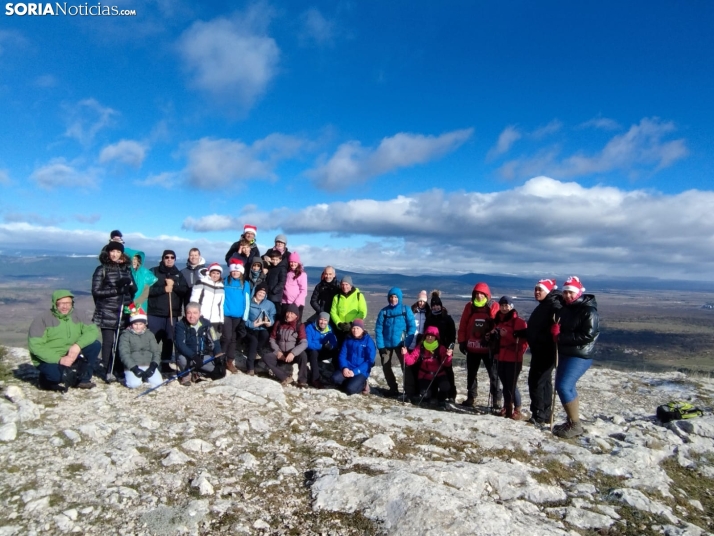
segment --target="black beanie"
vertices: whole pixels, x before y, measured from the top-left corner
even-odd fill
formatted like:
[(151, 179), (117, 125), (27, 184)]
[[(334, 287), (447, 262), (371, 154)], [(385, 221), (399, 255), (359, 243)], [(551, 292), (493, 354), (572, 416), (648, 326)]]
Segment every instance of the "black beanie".
[(443, 306), (439, 293), (436, 291), (432, 293), (430, 303), (431, 307), (432, 307), (436, 305)]
[(176, 258), (176, 254), (175, 251), (168, 249), (166, 250), (164, 250), (162, 254), (162, 258), (169, 254), (174, 256), (174, 258)]
[(113, 241), (108, 243), (105, 249), (107, 253), (113, 250), (118, 250), (124, 253), (124, 248), (125, 250), (123, 243)]

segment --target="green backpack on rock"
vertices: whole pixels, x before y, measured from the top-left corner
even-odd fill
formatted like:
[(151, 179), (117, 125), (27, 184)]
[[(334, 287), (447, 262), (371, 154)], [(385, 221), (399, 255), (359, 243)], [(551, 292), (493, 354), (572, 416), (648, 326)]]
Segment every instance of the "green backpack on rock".
[(674, 420), (689, 419), (702, 416), (703, 415), (703, 411), (689, 403), (678, 401), (673, 401), (664, 405), (658, 406), (656, 413), (657, 417), (663, 424)]

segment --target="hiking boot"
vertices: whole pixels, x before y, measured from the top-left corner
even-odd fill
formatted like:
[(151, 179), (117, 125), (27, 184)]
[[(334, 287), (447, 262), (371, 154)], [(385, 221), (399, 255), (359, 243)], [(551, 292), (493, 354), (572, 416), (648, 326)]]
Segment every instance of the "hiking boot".
[(401, 395), (400, 391), (396, 388), (388, 388), (390, 389), (384, 392), (384, 396), (391, 398), (395, 398)]
[(84, 381), (76, 385), (76, 388), (81, 389), (86, 389), (84, 390), (92, 389), (96, 387), (96, 384), (90, 381)]
[(467, 397), (463, 402), (462, 400), (461, 405), (467, 407), (474, 407), (475, 403), (475, 402), (473, 397)]
[(291, 376), (289, 376), (284, 379), (284, 380), (281, 381), (281, 385), (284, 387), (291, 385), (293, 382), (293, 380)]
[(253, 370), (249, 370), (245, 373), (250, 376), (255, 376), (255, 371)]
[(438, 409), (443, 410), (444, 410), (447, 408), (447, 404), (446, 401), (439, 401), (438, 404)]
[(191, 384), (191, 374), (186, 374), (186, 375), (180, 378), (179, 380), (179, 384), (183, 386), (190, 386)]
[(67, 387), (59, 383), (52, 383), (47, 381), (43, 381), (41, 376), (38, 387), (42, 390), (54, 392), (58, 392), (63, 394), (69, 391)]
[(226, 369), (233, 374), (237, 374), (238, 370), (235, 365), (233, 360), (227, 359), (226, 362)]
[(564, 423), (553, 429), (553, 434), (562, 438), (573, 438), (581, 435), (585, 433), (585, 431), (580, 422), (580, 421), (573, 422), (569, 420)]
[(508, 409), (504, 408), (499, 409), (495, 407), (493, 409), (493, 414), (497, 416), (504, 417), (508, 416), (507, 415), (507, 410)]
[(305, 389), (309, 387), (308, 383), (299, 381), (296, 383), (296, 387), (301, 389)]
[(520, 421), (525, 420), (525, 416), (517, 409), (516, 410), (515, 409), (510, 417), (513, 420)]
[(108, 384), (113, 383), (117, 381), (117, 378), (111, 373), (107, 373), (105, 376), (104, 380), (106, 384)]
[(314, 388), (319, 389), (323, 389), (326, 387), (325, 386), (321, 381), (320, 379), (313, 380), (315, 381), (310, 382), (310, 385)]

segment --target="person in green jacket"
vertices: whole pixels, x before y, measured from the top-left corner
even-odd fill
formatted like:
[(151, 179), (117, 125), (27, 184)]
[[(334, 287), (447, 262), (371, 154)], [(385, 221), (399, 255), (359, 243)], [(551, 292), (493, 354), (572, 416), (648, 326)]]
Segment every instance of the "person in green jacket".
[[(131, 260), (131, 272), (137, 286), (137, 290), (133, 298), (135, 309), (142, 309), (146, 311), (148, 302), (149, 288), (157, 281), (157, 277), (148, 269), (144, 265), (145, 255), (143, 251), (134, 250), (126, 247), (124, 251)], [(125, 313), (130, 314), (129, 308), (125, 308)]]
[(99, 338), (99, 329), (91, 320), (74, 309), (74, 296), (69, 290), (57, 290), (53, 293), (51, 309), (36, 317), (30, 327), (28, 337), (28, 347), (32, 361), (39, 371), (39, 388), (46, 390), (64, 392), (70, 387), (76, 387), (82, 389), (90, 389), (96, 386), (91, 380), (94, 367), (101, 349)]
[(340, 290), (333, 299), (330, 311), (330, 316), (332, 321), (337, 328), (336, 334), (341, 341), (350, 332), (352, 321), (358, 318), (365, 319), (367, 315), (367, 304), (365, 299), (359, 289), (353, 286), (351, 276), (347, 275), (342, 278), (340, 285)]

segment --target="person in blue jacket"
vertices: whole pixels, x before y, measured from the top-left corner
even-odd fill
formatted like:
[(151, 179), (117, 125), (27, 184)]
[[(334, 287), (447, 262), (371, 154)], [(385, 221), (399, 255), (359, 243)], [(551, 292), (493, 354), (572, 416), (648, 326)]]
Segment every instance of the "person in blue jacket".
[(338, 368), (337, 358), (339, 349), (337, 339), (329, 324), (330, 316), (328, 312), (320, 312), (316, 320), (306, 324), (306, 333), (308, 344), (307, 354), (311, 372), (310, 384), (316, 388), (320, 388), (324, 387), (320, 380), (319, 367), (319, 361), (331, 360), (336, 371)]
[(407, 341), (415, 335), (417, 327), (412, 309), (402, 304), (402, 291), (395, 287), (388, 290), (388, 305), (379, 311), (375, 327), (376, 345), (378, 349), (383, 370), (389, 389), (386, 396), (399, 396), (398, 385), (392, 367), (392, 357), (395, 353), (402, 368), (404, 376), (404, 387), (406, 394), (412, 395), (416, 394), (414, 376), (412, 369), (405, 369), (401, 349)]
[(364, 323), (362, 319), (353, 319), (350, 335), (345, 340), (339, 353), (339, 369), (332, 375), (332, 381), (343, 389), (349, 395), (358, 393), (369, 394), (368, 380), (371, 369), (375, 362), (376, 352), (375, 344), (364, 328)]
[(239, 259), (231, 258), (229, 266), (230, 274), (224, 279), (224, 324), (221, 342), (221, 346), (225, 349), (226, 357), (226, 367), (232, 374), (239, 372), (235, 365), (235, 351), (242, 341), (246, 334), (246, 324), (250, 310), (250, 285), (244, 279), (245, 268)]

